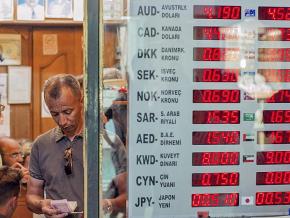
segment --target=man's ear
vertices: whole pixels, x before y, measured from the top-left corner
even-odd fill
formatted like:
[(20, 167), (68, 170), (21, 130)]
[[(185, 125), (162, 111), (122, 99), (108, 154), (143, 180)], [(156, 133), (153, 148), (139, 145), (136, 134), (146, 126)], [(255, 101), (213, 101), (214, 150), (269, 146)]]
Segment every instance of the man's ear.
[(17, 206), (18, 197), (14, 196), (10, 198), (7, 203), (8, 208), (10, 208), (14, 211)]

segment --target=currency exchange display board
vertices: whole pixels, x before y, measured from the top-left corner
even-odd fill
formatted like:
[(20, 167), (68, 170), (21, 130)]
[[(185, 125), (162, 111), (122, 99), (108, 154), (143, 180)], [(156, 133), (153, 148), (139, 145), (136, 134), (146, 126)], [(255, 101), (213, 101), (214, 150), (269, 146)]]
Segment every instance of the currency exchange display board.
[(208, 214), (212, 217), (258, 216), (286, 215), (290, 206), (290, 88), (290, 6), (288, 0), (215, 0), (131, 0), (129, 6), (128, 35), (129, 110), (129, 217), (197, 217), (203, 214)]

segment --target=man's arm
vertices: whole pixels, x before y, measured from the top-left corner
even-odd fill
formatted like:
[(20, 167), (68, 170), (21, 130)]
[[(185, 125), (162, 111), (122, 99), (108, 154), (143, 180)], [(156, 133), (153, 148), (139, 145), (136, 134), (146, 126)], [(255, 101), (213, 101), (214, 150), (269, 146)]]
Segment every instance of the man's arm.
[(107, 206), (108, 200), (111, 202), (112, 208), (112, 212), (126, 212), (126, 208), (127, 192), (127, 172), (123, 172), (123, 173), (118, 174), (115, 179), (116, 179), (116, 184), (118, 189), (119, 195), (115, 198), (109, 199), (104, 199), (102, 203), (105, 210), (103, 211), (106, 211), (105, 207)]
[(40, 214), (44, 214), (50, 216), (59, 217), (63, 217), (67, 216), (67, 213), (61, 213), (55, 209), (51, 206), (51, 200), (49, 199), (45, 199), (43, 198), (44, 192), (43, 186), (44, 184), (43, 180), (39, 180), (34, 178), (30, 176), (28, 183), (28, 187), (26, 197), (27, 205), (30, 210), (35, 213)]
[(27, 205), (30, 210), (34, 212), (39, 214), (42, 213), (42, 202), (44, 194), (43, 184), (44, 184), (43, 180), (39, 180), (32, 177), (30, 177), (28, 183), (27, 191), (26, 196)]

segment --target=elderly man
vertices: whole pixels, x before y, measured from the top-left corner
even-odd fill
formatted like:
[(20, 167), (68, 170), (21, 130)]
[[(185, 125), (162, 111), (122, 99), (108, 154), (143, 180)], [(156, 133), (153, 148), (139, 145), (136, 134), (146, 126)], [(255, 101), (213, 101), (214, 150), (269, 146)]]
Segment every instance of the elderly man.
[[(79, 84), (73, 75), (65, 75), (57, 75), (48, 79), (45, 83), (44, 88), (44, 98), (48, 108), (57, 126), (49, 131), (38, 137), (33, 144), (30, 159), (30, 178), (28, 184), (28, 189), (26, 197), (28, 206), (34, 213), (44, 213), (46, 216), (61, 217), (71, 216), (59, 210), (51, 205), (52, 200), (66, 199), (69, 201), (77, 201), (76, 213), (83, 211), (83, 178), (84, 174), (83, 163), (83, 98)], [(44, 188), (46, 192), (46, 199), (44, 199)]]
[(17, 201), (20, 190), (20, 186), (21, 174), (19, 170), (11, 168), (4, 166), (5, 167), (0, 167), (0, 218), (11, 218), (17, 206)]
[(1, 137), (0, 140), (0, 151), (2, 162), (2, 163), (4, 166), (8, 166), (14, 168), (20, 169), (21, 170), (24, 177), (23, 182), (27, 181), (29, 176), (29, 173), (27, 169), (22, 165), (23, 163), (23, 154), (21, 150), (21, 148), (18, 142), (15, 140), (9, 137)]

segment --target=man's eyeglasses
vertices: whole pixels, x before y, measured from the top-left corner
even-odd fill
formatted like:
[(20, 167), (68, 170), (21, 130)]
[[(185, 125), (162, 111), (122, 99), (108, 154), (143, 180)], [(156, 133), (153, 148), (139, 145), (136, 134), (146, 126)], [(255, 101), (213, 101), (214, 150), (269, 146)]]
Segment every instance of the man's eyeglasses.
[(22, 157), (23, 159), (24, 155), (22, 152), (16, 152), (14, 153), (5, 153), (3, 154), (12, 157), (10, 158), (17, 159), (18, 157)]
[(66, 148), (64, 152), (64, 157), (65, 163), (64, 168), (66, 175), (71, 175), (72, 173), (73, 162), (72, 155), (72, 148), (71, 146), (67, 148)]
[(5, 106), (1, 104), (0, 105), (0, 112), (3, 112), (5, 110)]

